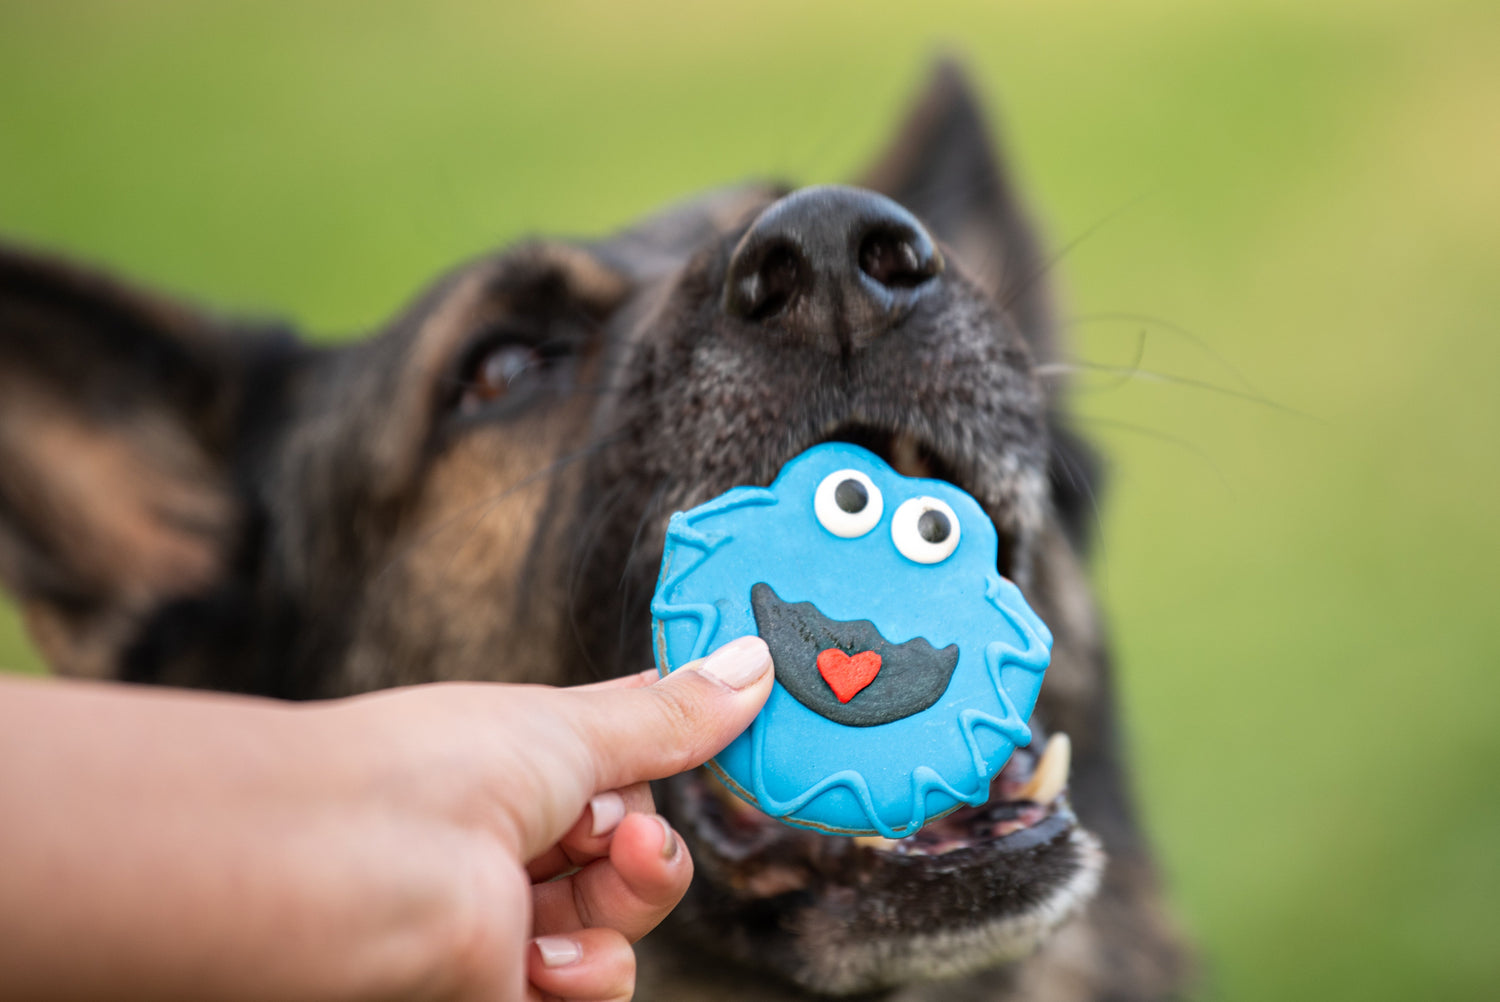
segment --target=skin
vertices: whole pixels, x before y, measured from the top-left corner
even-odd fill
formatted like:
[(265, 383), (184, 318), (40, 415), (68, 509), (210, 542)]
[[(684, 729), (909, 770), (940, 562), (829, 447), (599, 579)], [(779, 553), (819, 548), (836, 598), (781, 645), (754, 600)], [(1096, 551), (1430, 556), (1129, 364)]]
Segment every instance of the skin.
[(771, 691), (770, 655), (759, 638), (748, 638), (658, 682), (653, 671), (576, 689), (496, 684), (436, 684), (311, 705), (80, 682), (0, 681), (0, 843), (0, 978), (8, 997), (35, 999), (627, 999), (635, 986), (634, 942), (656, 925), (686, 892), (693, 865), (676, 833), (653, 810), (647, 782), (702, 764), (748, 725)]

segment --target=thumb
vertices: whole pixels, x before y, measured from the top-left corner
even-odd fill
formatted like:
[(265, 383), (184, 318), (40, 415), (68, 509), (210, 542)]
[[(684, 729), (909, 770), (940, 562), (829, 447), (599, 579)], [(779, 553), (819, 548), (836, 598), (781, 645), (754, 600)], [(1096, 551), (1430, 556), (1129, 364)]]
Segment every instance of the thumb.
[(515, 814), (517, 849), (529, 861), (563, 835), (596, 793), (670, 776), (698, 766), (724, 748), (749, 725), (770, 694), (774, 676), (768, 647), (758, 636), (740, 637), (701, 660), (689, 663), (650, 685), (547, 690), (545, 703), (534, 708), (566, 736), (534, 745), (530, 772), (539, 782), (525, 809)]
[[(574, 689), (489, 683), (428, 685), (358, 697), (342, 705), (375, 736), (374, 746), (399, 775), (408, 775), (412, 762), (437, 753), (446, 767), (454, 754), (471, 767), (458, 771), (473, 782), (455, 784), (461, 809), (472, 807), (466, 790), (492, 809), (481, 815), (526, 863), (564, 837), (596, 794), (670, 776), (701, 765), (745, 730), (770, 696), (774, 677), (769, 649), (759, 636), (742, 637), (654, 682), (647, 673)], [(483, 749), (492, 769), (473, 768), (476, 749)]]
[(702, 659), (689, 663), (649, 686), (616, 690), (573, 690), (570, 695), (577, 705), (569, 709), (575, 734), (591, 755), (596, 790), (606, 790), (670, 776), (698, 766), (716, 754), (746, 729), (769, 697), (773, 676), (770, 653), (764, 641), (756, 636), (742, 636)]

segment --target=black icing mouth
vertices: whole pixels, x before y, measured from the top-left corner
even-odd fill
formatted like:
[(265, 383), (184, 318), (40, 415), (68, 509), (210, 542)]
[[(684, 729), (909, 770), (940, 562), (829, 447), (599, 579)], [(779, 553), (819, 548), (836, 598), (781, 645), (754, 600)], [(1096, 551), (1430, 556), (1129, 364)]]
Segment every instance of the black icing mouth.
[[(752, 606), (760, 637), (769, 644), (777, 679), (794, 698), (818, 714), (841, 725), (865, 727), (888, 723), (921, 712), (934, 704), (947, 688), (957, 665), (959, 650), (955, 643), (938, 650), (927, 640), (919, 637), (896, 645), (885, 639), (870, 620), (834, 621), (823, 615), (812, 602), (786, 603), (766, 583), (756, 583), (751, 590)], [(831, 649), (856, 658), (870, 651), (879, 656), (879, 671), (852, 695), (845, 686), (842, 697), (819, 669), (819, 655)]]

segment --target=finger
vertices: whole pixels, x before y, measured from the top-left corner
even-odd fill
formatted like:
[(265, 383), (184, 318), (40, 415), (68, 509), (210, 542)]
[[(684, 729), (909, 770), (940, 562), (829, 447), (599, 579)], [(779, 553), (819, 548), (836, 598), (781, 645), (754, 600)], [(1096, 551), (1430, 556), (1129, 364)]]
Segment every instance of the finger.
[(534, 989), (545, 997), (592, 1002), (624, 1002), (633, 996), (635, 977), (635, 957), (629, 942), (615, 930), (594, 928), (575, 931), (565, 936), (542, 936), (534, 939), (528, 949), (528, 977)]
[(608, 691), (649, 686), (659, 680), (661, 676), (657, 669), (651, 668), (639, 672), (613, 678), (585, 685), (572, 687), (571, 691), (577, 692), (584, 691)]
[(615, 788), (646, 780), (662, 779), (699, 765), (718, 752), (746, 728), (769, 696), (773, 675), (768, 647), (759, 637), (747, 636), (730, 642), (707, 657), (686, 665), (648, 687), (605, 692), (568, 690), (571, 728), (592, 754), (597, 789)]
[(584, 928), (599, 927), (613, 928), (633, 942), (654, 928), (683, 897), (692, 878), (693, 864), (680, 839), (660, 815), (632, 814), (620, 826), (612, 842), (608, 860), (597, 860), (573, 875), (533, 889), (533, 926), (539, 933), (565, 933)]
[(594, 796), (580, 818), (560, 841), (527, 865), (526, 869), (533, 882), (549, 880), (560, 874), (579, 867), (608, 854), (611, 837), (622, 820), (630, 813), (652, 814), (656, 810), (649, 784), (641, 783), (616, 791), (607, 791)]

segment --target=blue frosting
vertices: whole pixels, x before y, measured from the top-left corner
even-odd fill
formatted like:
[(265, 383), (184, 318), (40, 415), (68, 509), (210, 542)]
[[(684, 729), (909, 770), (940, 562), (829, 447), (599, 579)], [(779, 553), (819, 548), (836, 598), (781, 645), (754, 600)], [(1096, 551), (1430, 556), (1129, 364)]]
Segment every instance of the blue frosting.
[[(979, 805), (988, 799), (990, 783), (1017, 746), (1030, 743), (1029, 719), (1050, 657), (1052, 634), (1026, 603), (1017, 587), (997, 572), (998, 533), (975, 499), (947, 482), (902, 477), (876, 455), (854, 445), (830, 443), (812, 448), (787, 463), (770, 488), (740, 487), (670, 519), (658, 587), (652, 603), (654, 645), (658, 669), (665, 674), (741, 636), (759, 633), (750, 591), (758, 582), (769, 586), (783, 603), (811, 603), (822, 616), (837, 622), (869, 621), (892, 646), (923, 637), (935, 650), (957, 644), (957, 663), (948, 685), (930, 706), (873, 726), (853, 726), (827, 718), (788, 691), (782, 673), (795, 669), (810, 678), (815, 666), (777, 663), (778, 680), (762, 713), (711, 765), (732, 790), (763, 811), (791, 824), (837, 834), (902, 837), (964, 804)], [(813, 501), (822, 480), (846, 468), (866, 475), (884, 501), (878, 524), (856, 538), (843, 538), (823, 526)], [(920, 497), (944, 501), (959, 522), (958, 546), (941, 562), (921, 563), (904, 555), (892, 534), (892, 519), (902, 502)]]

